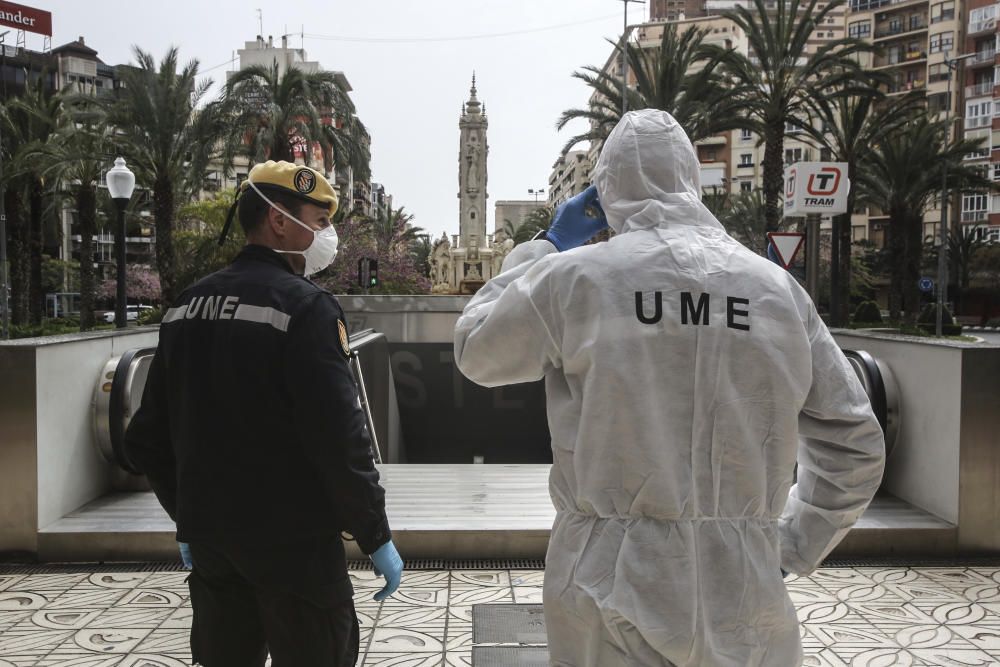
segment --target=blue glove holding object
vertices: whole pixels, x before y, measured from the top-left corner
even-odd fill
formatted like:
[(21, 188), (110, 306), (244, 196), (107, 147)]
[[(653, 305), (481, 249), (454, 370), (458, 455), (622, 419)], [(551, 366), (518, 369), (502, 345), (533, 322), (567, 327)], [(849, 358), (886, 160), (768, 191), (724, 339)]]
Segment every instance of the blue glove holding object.
[(178, 542), (178, 545), (183, 564), (185, 569), (192, 570), (194, 564), (189, 545), (186, 543)]
[(394, 593), (400, 585), (403, 568), (403, 561), (391, 540), (374, 552), (370, 557), (373, 562), (376, 576), (385, 576), (387, 582), (384, 588), (373, 596), (373, 600), (382, 601)]
[(560, 251), (565, 251), (581, 246), (599, 232), (608, 227), (607, 219), (598, 199), (596, 187), (592, 185), (585, 190), (557, 207), (553, 220), (544, 237)]

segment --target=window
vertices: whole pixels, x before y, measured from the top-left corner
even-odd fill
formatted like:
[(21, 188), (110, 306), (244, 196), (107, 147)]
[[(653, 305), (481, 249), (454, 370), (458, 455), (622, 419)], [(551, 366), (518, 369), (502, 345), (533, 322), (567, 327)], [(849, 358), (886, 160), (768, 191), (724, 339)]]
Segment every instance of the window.
[(785, 164), (787, 165), (796, 163), (802, 161), (802, 148), (795, 148), (793, 149), (785, 149)]
[(796, 124), (792, 122), (786, 122), (785, 129), (785, 134), (795, 134), (803, 132), (802, 128)]
[(930, 82), (945, 81), (949, 78), (947, 65), (943, 63), (931, 64), (928, 69), (929, 80)]
[(943, 51), (949, 51), (953, 50), (954, 36), (953, 32), (945, 32), (932, 35), (930, 39), (930, 53), (935, 53)]
[(752, 192), (753, 186), (752, 182), (748, 181), (741, 181), (740, 184), (740, 192), (747, 193)]
[(740, 136), (741, 141), (748, 141), (752, 139), (752, 133), (750, 129), (742, 128)]
[(954, 0), (950, 0), (948, 1), (939, 3), (932, 6), (930, 14), (931, 18), (930, 19), (931, 24), (954, 19), (955, 15), (955, 5)]
[(859, 39), (869, 37), (871, 33), (871, 23), (868, 21), (860, 21), (849, 24), (848, 31), (849, 37)]
[(995, 21), (998, 15), (998, 9), (996, 5), (988, 5), (988, 6), (976, 8), (969, 11), (969, 33), (976, 33), (990, 28)]
[(985, 127), (990, 125), (992, 121), (992, 100), (987, 100), (967, 103), (966, 107), (965, 122), (965, 128), (971, 128)]
[(973, 222), (985, 219), (987, 213), (989, 209), (988, 195), (984, 193), (967, 193), (963, 194), (962, 215), (962, 222)]
[(902, 21), (900, 17), (896, 17), (890, 20), (888, 30), (888, 34), (897, 34), (902, 32)]
[(740, 155), (739, 167), (752, 167), (753, 163), (752, 161), (753, 155), (749, 153), (745, 153)]
[(938, 93), (940, 94), (928, 95), (928, 110), (932, 113), (941, 113), (951, 106), (949, 102), (948, 93)]

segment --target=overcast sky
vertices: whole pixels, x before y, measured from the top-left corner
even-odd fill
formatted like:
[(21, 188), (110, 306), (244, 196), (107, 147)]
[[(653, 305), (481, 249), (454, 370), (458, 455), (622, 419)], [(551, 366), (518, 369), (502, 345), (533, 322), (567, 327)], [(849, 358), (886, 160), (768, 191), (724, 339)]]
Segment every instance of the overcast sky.
[[(563, 143), (573, 133), (554, 129), (561, 110), (586, 104), (588, 89), (569, 75), (585, 64), (603, 65), (612, 50), (605, 38), (616, 38), (622, 28), (621, 0), (410, 0), (301, 2), (297, 0), (133, 2), (98, 0), (19, 0), (23, 4), (49, 10), (53, 13), (54, 47), (82, 36), (107, 64), (130, 62), (132, 43), (160, 57), (171, 44), (179, 46), (182, 59), (198, 58), (207, 76), (222, 82), (234, 51), (259, 34), (257, 7), (262, 10), (264, 36), (273, 35), (277, 44), (283, 32), (295, 33), (288, 45), (298, 48), (304, 25), (306, 55), (327, 69), (344, 71), (351, 84), (358, 113), (372, 135), (373, 179), (386, 185), (394, 200), (416, 216), (415, 223), (435, 235), (458, 233), (458, 119), (475, 69), (480, 99), (486, 103), (489, 122), (489, 229), (493, 229), (494, 204), (497, 200), (530, 198), (526, 190), (547, 186), (547, 177)], [(630, 23), (638, 22), (647, 11), (644, 5), (630, 5)], [(41, 48), (41, 37), (28, 34), (28, 48)]]

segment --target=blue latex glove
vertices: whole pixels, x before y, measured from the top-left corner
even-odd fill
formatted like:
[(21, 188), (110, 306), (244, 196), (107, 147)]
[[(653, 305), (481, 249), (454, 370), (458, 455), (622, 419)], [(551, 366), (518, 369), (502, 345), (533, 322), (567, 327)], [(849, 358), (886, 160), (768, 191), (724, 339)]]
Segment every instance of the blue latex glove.
[(383, 589), (374, 595), (373, 600), (382, 601), (394, 593), (400, 585), (403, 568), (403, 562), (391, 539), (370, 556), (373, 563), (376, 576), (385, 576), (387, 582)]
[(781, 569), (782, 577), (783, 579), (787, 578), (787, 577), (789, 573)]
[(189, 545), (186, 543), (178, 542), (178, 545), (182, 560), (185, 569), (189, 570), (193, 569), (194, 564)]
[(602, 230), (608, 227), (607, 219), (598, 199), (596, 187), (592, 185), (585, 190), (562, 204), (557, 208), (552, 222), (545, 236), (559, 251), (565, 251), (581, 246)]

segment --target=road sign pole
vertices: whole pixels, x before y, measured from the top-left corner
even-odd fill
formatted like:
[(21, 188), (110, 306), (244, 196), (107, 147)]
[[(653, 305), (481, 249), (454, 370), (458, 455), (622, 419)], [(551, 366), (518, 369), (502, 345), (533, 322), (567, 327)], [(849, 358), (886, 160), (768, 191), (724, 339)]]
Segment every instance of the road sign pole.
[(806, 265), (806, 289), (818, 309), (819, 288), (820, 222), (822, 217), (818, 214), (808, 214), (806, 218), (806, 242), (807, 246)]

